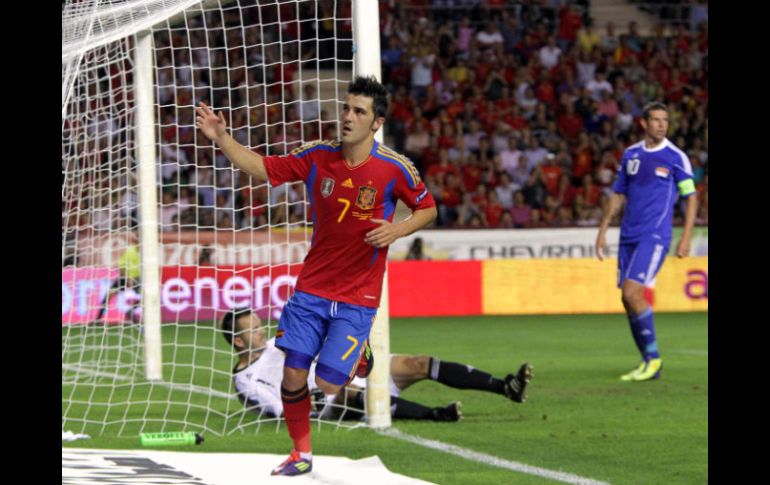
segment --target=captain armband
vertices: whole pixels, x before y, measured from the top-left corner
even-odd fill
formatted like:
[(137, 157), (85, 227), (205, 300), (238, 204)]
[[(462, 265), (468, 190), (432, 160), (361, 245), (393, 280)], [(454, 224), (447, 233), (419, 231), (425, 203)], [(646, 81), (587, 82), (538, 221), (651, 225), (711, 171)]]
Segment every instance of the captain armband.
[(696, 192), (696, 191), (693, 179), (689, 178), (678, 183), (679, 192), (681, 196), (686, 196)]

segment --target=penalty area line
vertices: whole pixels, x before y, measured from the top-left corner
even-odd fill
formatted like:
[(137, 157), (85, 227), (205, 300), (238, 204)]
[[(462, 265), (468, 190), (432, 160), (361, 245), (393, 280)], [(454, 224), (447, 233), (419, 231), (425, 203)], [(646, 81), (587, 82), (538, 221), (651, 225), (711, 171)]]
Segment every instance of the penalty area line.
[(394, 428), (390, 428), (385, 430), (375, 431), (379, 434), (450, 454), (461, 457), (468, 460), (518, 472), (537, 476), (565, 483), (577, 485), (611, 485), (608, 483), (568, 473), (541, 468), (514, 461), (504, 459), (443, 442), (406, 434)]

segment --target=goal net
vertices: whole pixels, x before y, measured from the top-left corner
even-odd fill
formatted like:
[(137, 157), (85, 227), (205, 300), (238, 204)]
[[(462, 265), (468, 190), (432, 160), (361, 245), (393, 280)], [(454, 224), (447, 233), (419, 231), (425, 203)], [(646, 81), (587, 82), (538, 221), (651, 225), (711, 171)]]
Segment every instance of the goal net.
[[(300, 0), (274, 1), (91, 0), (68, 2), (62, 10), (62, 429), (79, 433), (127, 435), (150, 431), (251, 432), (268, 423), (277, 427), (280, 421), (246, 409), (236, 397), (232, 376), (236, 356), (217, 325), (222, 315), (233, 308), (252, 307), (273, 336), (282, 308), (295, 283), (312, 231), (305, 188), (301, 183), (270, 187), (235, 169), (195, 127), (194, 107), (202, 100), (224, 115), (233, 137), (262, 154), (282, 154), (311, 141), (336, 138), (339, 102), (354, 74), (352, 1)], [(341, 426), (357, 424), (327, 411), (323, 419)]]

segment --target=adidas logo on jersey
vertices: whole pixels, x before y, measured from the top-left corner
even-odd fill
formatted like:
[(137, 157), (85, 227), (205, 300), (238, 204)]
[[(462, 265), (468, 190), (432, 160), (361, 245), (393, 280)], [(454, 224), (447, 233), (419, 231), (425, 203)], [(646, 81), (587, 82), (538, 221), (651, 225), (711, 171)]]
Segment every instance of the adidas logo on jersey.
[(351, 178), (347, 178), (341, 185), (344, 187), (349, 188), (353, 188), (354, 186)]

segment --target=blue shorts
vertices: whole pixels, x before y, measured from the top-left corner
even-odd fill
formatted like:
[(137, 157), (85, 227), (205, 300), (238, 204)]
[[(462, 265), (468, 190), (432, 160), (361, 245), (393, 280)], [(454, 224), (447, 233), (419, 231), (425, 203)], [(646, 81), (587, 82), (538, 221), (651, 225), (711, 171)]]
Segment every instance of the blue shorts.
[(630, 243), (620, 243), (618, 251), (618, 274), (617, 285), (620, 289), (624, 280), (629, 279), (638, 282), (646, 287), (650, 287), (654, 285), (655, 278), (663, 263), (669, 248), (669, 243), (663, 244), (661, 242), (653, 240), (643, 240)]
[(312, 360), (318, 355), (316, 375), (335, 385), (345, 384), (355, 371), (378, 309), (334, 301), (296, 290), (283, 309), (276, 335), (275, 345), (286, 352), (285, 367), (309, 369)]

